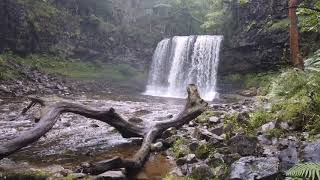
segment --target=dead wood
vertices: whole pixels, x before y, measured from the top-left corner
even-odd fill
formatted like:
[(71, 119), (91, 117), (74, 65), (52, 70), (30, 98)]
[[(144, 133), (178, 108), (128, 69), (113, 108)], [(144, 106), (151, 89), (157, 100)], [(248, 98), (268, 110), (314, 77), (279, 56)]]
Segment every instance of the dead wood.
[(138, 169), (142, 167), (147, 158), (150, 153), (152, 143), (167, 129), (173, 127), (179, 128), (190, 121), (194, 119), (204, 112), (207, 106), (206, 102), (202, 100), (195, 85), (189, 85), (187, 89), (188, 93), (187, 101), (184, 108), (176, 117), (171, 120), (161, 121), (144, 122), (144, 125), (136, 125), (124, 119), (112, 108), (105, 110), (98, 110), (79, 104), (67, 102), (63, 102), (49, 103), (39, 98), (31, 98), (31, 103), (23, 111), (24, 114), (37, 103), (41, 105), (41, 116), (39, 121), (35, 127), (22, 133), (17, 137), (4, 144), (0, 145), (0, 159), (5, 157), (36, 141), (50, 131), (56, 122), (59, 116), (64, 113), (73, 113), (81, 115), (85, 117), (101, 121), (106, 123), (116, 128), (116, 129), (124, 138), (139, 137), (143, 137), (144, 139), (141, 147), (133, 157), (128, 159), (123, 159), (119, 157), (93, 164), (87, 167), (83, 167), (83, 172), (93, 174), (98, 174), (109, 170), (121, 168), (134, 169)]

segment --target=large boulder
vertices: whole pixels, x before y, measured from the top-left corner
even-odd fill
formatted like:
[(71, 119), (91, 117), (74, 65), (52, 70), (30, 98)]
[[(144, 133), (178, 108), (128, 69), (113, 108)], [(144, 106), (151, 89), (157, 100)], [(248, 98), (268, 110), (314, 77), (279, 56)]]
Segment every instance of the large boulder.
[(230, 147), (232, 153), (237, 153), (243, 156), (253, 155), (256, 151), (257, 149), (257, 145), (258, 141), (256, 137), (250, 137), (246, 135), (238, 134), (230, 139), (228, 143), (228, 144)]
[(311, 162), (320, 163), (320, 140), (318, 140), (316, 141), (311, 143), (307, 143), (304, 149), (303, 150), (303, 159), (308, 162)]
[(247, 156), (249, 157), (244, 157), (232, 164), (231, 168), (230, 179), (233, 180), (258, 180), (256, 179), (265, 180), (273, 180), (278, 175), (279, 167), (279, 159), (275, 157), (262, 157), (260, 158), (252, 156)]

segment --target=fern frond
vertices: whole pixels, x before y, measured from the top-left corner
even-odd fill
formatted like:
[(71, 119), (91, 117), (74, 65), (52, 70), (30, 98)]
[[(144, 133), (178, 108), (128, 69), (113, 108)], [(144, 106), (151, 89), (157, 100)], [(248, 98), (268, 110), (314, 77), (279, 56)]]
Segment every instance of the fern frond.
[(320, 178), (320, 163), (302, 163), (304, 164), (299, 164), (293, 167), (286, 172), (286, 176), (289, 177), (306, 178), (310, 179), (311, 180), (319, 180)]

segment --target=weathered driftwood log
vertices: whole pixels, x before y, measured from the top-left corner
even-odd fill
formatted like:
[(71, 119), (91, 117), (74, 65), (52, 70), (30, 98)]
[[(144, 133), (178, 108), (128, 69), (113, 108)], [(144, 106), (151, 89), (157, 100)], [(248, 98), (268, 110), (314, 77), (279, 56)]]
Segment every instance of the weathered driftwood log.
[(61, 114), (70, 112), (84, 116), (88, 118), (95, 119), (106, 123), (116, 128), (116, 129), (124, 138), (137, 137), (143, 137), (144, 139), (141, 147), (133, 157), (129, 159), (123, 159), (119, 157), (116, 157), (110, 160), (105, 161), (93, 164), (87, 167), (83, 167), (84, 173), (97, 174), (113, 169), (123, 168), (132, 169), (137, 169), (142, 167), (150, 152), (151, 145), (161, 133), (171, 127), (179, 128), (180, 127), (192, 120), (204, 112), (208, 104), (200, 98), (196, 85), (189, 85), (187, 89), (188, 93), (188, 96), (186, 104), (183, 110), (172, 120), (160, 121), (144, 122), (147, 124), (141, 125), (137, 125), (125, 120), (119, 115), (115, 111), (113, 108), (106, 110), (97, 110), (83, 105), (66, 102), (49, 103), (43, 100), (36, 98), (31, 98), (31, 102), (29, 106), (24, 109), (23, 113), (27, 112), (31, 107), (38, 103), (42, 106), (40, 121), (35, 127), (23, 133), (14, 139), (4, 144), (0, 145), (0, 159), (5, 157), (36, 141), (50, 130), (54, 125)]

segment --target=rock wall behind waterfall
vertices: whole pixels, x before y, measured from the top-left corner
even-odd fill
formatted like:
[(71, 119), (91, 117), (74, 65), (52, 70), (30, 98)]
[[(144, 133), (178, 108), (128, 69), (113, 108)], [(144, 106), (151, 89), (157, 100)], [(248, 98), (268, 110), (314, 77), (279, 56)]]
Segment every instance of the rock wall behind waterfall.
[(288, 63), (288, 48), (289, 34), (288, 29), (289, 25), (289, 21), (287, 17), (288, 11), (288, 0), (252, 0), (247, 3), (241, 5), (237, 4), (232, 7), (233, 19), (233, 24), (235, 24), (232, 31), (232, 36), (226, 40), (221, 53), (221, 59), (219, 69), (221, 74), (237, 73), (238, 72), (242, 73), (256, 71), (267, 70), (271, 68), (277, 68), (279, 65)]

